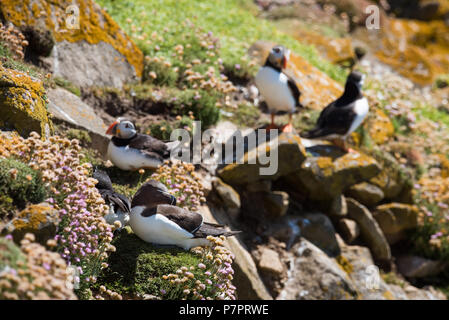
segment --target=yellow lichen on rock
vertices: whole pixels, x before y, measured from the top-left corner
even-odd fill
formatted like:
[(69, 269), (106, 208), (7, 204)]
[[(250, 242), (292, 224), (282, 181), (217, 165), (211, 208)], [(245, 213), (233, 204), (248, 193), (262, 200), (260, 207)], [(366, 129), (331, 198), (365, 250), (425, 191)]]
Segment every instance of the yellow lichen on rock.
[(47, 137), (53, 133), (53, 126), (46, 107), (47, 103), (45, 94), (45, 90), (42, 82), (29, 76), (24, 73), (10, 69), (4, 68), (0, 66), (0, 111), (3, 115), (0, 119), (0, 126), (16, 130), (22, 135), (27, 135), (33, 131), (40, 132), (43, 137)]
[[(124, 32), (114, 20), (97, 4), (91, 0), (64, 1), (46, 0), (5, 0), (0, 3), (0, 11), (7, 21), (11, 22), (17, 26), (29, 25), (43, 27), (52, 31), (56, 42), (66, 41), (71, 42), (76, 42), (84, 40), (91, 44), (96, 44), (102, 41), (108, 43), (126, 58), (129, 64), (133, 66), (137, 76), (141, 77), (143, 69), (143, 54), (140, 50)], [(80, 22), (77, 28), (76, 21)], [(77, 12), (70, 9), (76, 8)]]
[(375, 144), (379, 145), (384, 143), (390, 139), (393, 136), (395, 132), (393, 124), (389, 118), (384, 112), (379, 109), (375, 109), (371, 116), (367, 119), (366, 126), (368, 129), (369, 135), (371, 139)]

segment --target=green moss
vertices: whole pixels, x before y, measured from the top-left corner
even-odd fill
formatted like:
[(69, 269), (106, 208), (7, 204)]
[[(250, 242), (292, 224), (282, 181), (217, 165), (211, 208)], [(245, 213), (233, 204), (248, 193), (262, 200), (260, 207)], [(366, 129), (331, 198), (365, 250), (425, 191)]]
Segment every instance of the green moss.
[[(110, 267), (104, 270), (97, 283), (96, 287), (103, 285), (108, 289), (114, 290), (125, 297), (132, 297), (145, 294), (160, 296), (160, 290), (163, 289), (170, 295), (170, 289), (167, 285), (167, 281), (162, 279), (162, 276), (174, 273), (182, 266), (188, 267), (198, 265), (200, 258), (193, 253), (174, 248), (167, 249), (157, 248), (139, 239), (131, 232), (129, 228), (125, 228), (119, 235), (115, 237), (113, 244), (117, 249), (115, 253), (111, 254), (108, 262)], [(180, 296), (171, 296), (172, 299), (180, 298)], [(201, 277), (197, 274), (198, 279)]]
[[(26, 260), (25, 257), (18, 246), (11, 240), (8, 240), (0, 236), (0, 270), (4, 270), (5, 266), (14, 269), (19, 269), (18, 263), (20, 262), (25, 263)], [(1, 299), (1, 292), (0, 297)]]
[(155, 138), (167, 141), (170, 140), (171, 133), (176, 129), (180, 128), (184, 128), (189, 127), (192, 131), (193, 127), (193, 122), (189, 117), (185, 116), (178, 120), (173, 122), (163, 121), (156, 123), (152, 124), (146, 129), (150, 131), (151, 136), (155, 137)]
[(237, 109), (224, 108), (225, 114), (223, 118), (232, 122), (242, 127), (254, 127), (259, 124), (259, 120), (261, 113), (259, 108), (253, 105), (249, 104), (240, 104)]
[[(47, 195), (47, 191), (41, 179), (40, 173), (32, 169), (25, 164), (19, 161), (11, 159), (0, 159), (0, 194), (6, 195), (12, 199), (15, 206), (22, 208), (24, 208), (27, 203), (38, 203), (43, 201)], [(16, 170), (16, 176), (12, 177), (11, 170)]]
[(57, 77), (53, 78), (53, 79), (56, 85), (66, 89), (79, 97), (81, 97), (81, 92), (79, 87), (73, 84), (69, 81), (62, 78)]
[(88, 132), (85, 130), (75, 129), (71, 128), (73, 129), (69, 129), (66, 133), (66, 137), (70, 139), (70, 140), (75, 139), (79, 140), (82, 144), (87, 144), (91, 143), (91, 139)]

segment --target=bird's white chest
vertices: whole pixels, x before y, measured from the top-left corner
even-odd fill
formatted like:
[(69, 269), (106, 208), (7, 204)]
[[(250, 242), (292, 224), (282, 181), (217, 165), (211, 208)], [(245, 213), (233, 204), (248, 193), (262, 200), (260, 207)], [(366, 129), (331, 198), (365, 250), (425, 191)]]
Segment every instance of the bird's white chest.
[(358, 127), (363, 121), (366, 117), (369, 111), (369, 106), (368, 101), (364, 96), (364, 98), (357, 100), (355, 104), (354, 111), (356, 115), (352, 124), (347, 134), (345, 135), (348, 135), (357, 129)]
[(138, 206), (133, 208), (130, 217), (129, 224), (135, 234), (144, 241), (159, 244), (163, 244), (178, 245), (184, 248), (184, 242), (194, 237), (193, 235), (187, 231), (181, 228), (181, 227), (164, 216), (160, 214), (155, 214), (148, 217), (143, 217), (141, 214), (145, 207)]
[(156, 168), (163, 163), (157, 159), (154, 159), (148, 156), (136, 149), (130, 148), (127, 146), (119, 147), (115, 146), (111, 140), (108, 146), (107, 154), (108, 158), (114, 165), (123, 170), (136, 170), (142, 168)]
[(288, 77), (281, 72), (278, 72), (270, 67), (262, 67), (257, 74), (255, 78), (256, 85), (267, 104), (270, 111), (283, 111), (292, 112), (295, 110), (296, 102), (288, 86)]

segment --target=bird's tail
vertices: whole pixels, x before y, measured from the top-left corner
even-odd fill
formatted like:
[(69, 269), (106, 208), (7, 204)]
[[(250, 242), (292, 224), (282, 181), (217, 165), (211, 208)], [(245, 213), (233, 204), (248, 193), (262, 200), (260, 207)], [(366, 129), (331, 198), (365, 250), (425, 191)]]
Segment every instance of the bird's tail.
[(223, 225), (219, 225), (211, 223), (204, 222), (198, 230), (194, 233), (195, 238), (205, 238), (208, 236), (212, 236), (216, 237), (224, 235), (222, 236), (228, 237), (233, 236), (241, 232), (242, 231), (229, 231), (225, 229)]

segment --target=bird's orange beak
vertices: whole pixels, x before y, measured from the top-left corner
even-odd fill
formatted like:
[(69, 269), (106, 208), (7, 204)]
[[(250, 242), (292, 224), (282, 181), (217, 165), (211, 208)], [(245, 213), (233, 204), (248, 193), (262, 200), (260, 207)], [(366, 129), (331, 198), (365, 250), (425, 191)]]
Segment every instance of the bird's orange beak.
[(288, 60), (286, 56), (284, 56), (282, 62), (282, 67), (284, 70), (287, 66), (287, 64)]
[(112, 132), (115, 126), (119, 124), (119, 123), (120, 122), (116, 121), (112, 123), (109, 127), (106, 132), (106, 134), (111, 135), (112, 135)]

